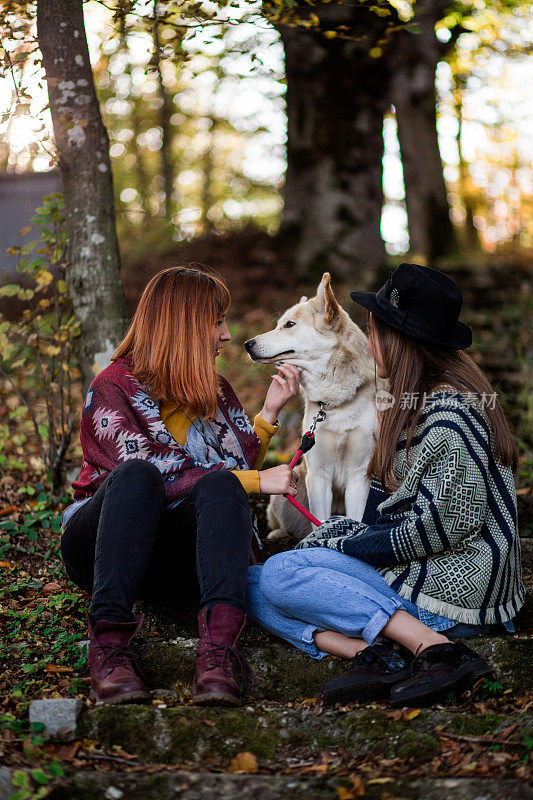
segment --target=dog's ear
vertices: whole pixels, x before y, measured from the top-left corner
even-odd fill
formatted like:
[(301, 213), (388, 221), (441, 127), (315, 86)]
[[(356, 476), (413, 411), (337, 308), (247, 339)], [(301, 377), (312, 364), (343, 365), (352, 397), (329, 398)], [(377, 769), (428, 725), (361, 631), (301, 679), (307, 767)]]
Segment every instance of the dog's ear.
[(302, 296), (299, 301), (299, 304), (303, 303), (308, 301), (308, 297), (306, 296)]
[(326, 324), (333, 327), (339, 318), (340, 309), (333, 292), (330, 281), (331, 281), (330, 274), (326, 272), (323, 276), (317, 290), (316, 301), (317, 310), (324, 316), (324, 320)]

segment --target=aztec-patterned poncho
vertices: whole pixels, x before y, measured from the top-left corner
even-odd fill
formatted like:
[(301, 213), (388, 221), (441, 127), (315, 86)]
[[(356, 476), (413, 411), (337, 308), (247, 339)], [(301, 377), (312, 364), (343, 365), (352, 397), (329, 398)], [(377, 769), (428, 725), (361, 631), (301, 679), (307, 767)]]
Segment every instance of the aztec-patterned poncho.
[(477, 403), (477, 410), (457, 391), (438, 391), (428, 396), (412, 441), (409, 467), (405, 456), (406, 432), (400, 438), (395, 459), (395, 470), (402, 483), (392, 495), (386, 494), (376, 478), (372, 483), (362, 522), (343, 517), (332, 517), (299, 543), (297, 547), (329, 547), (373, 565), (395, 591), (427, 611), (469, 624), (482, 624), (504, 622), (514, 617), (524, 602), (525, 592), (521, 579), (520, 547), (517, 526), (516, 491), (512, 470), (495, 460), (492, 453), (492, 433), (484, 410)]
[(207, 471), (215, 469), (252, 469), (260, 444), (240, 403), (229, 383), (221, 377), (221, 393), (215, 418), (211, 423), (212, 442), (197, 438), (194, 447), (181, 446), (172, 438), (161, 418), (159, 404), (150, 397), (147, 390), (131, 373), (131, 362), (127, 359), (118, 359), (99, 373), (90, 386), (82, 413), (80, 435), (83, 452), (83, 459), (79, 478), (72, 483), (75, 500), (91, 496), (117, 464), (130, 459), (144, 459), (155, 465), (163, 475), (167, 502), (185, 495)]

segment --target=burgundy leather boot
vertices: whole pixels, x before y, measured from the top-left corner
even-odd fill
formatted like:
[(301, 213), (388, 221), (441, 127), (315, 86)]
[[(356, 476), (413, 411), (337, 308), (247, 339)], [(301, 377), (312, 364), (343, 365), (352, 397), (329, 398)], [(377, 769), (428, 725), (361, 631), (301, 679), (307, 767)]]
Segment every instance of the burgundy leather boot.
[(104, 620), (98, 620), (93, 628), (89, 622), (90, 641), (88, 651), (88, 658), (91, 680), (91, 694), (98, 703), (115, 704), (133, 701), (144, 701), (150, 699), (149, 691), (137, 661), (137, 657), (130, 645), (133, 638), (142, 625), (143, 616), (129, 623), (120, 623)]
[(246, 615), (237, 608), (226, 604), (218, 604), (212, 608), (208, 619), (208, 608), (203, 608), (198, 617), (200, 639), (198, 647), (198, 658), (193, 687), (194, 696), (193, 700), (196, 704), (209, 705), (241, 706), (247, 682), (248, 667), (242, 653), (237, 649), (236, 643), (246, 623)]

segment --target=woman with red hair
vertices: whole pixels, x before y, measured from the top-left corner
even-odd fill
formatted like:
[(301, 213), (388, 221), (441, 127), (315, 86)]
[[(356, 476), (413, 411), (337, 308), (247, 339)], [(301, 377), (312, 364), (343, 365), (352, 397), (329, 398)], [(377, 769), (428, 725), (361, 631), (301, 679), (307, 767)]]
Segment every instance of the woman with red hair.
[(92, 596), (89, 618), (90, 635), (89, 658), (92, 691), (98, 702), (117, 703), (150, 698), (147, 685), (130, 645), (143, 620), (133, 615), (133, 601), (158, 589), (186, 585), (191, 572), (196, 573), (200, 594), (198, 662), (194, 682), (194, 700), (201, 704), (240, 705), (245, 664), (236, 644), (245, 624), (247, 568), (253, 557), (254, 527), (247, 494), (296, 494), (294, 474), (286, 464), (259, 472), (271, 438), (278, 428), (277, 415), (288, 399), (298, 392), (299, 372), (294, 366), (280, 365), (268, 390), (261, 413), (255, 417), (253, 428), (229, 383), (217, 371), (215, 361), (224, 343), (231, 339), (225, 319), (230, 300), (229, 290), (218, 277), (195, 269), (178, 267), (161, 271), (146, 285), (129, 330), (110, 363), (91, 383), (83, 409), (80, 435), (83, 453), (80, 476), (73, 484), (75, 502), (64, 511), (61, 551), (69, 578)]

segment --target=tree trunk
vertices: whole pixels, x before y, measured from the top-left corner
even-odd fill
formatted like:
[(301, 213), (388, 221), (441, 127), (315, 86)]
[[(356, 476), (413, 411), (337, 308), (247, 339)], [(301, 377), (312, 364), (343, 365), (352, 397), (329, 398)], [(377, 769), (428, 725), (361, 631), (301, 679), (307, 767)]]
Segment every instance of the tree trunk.
[[(387, 51), (379, 58), (370, 58), (369, 51), (383, 35), (391, 20), (376, 16), (364, 2), (350, 5), (312, 5), (312, 13), (319, 17), (321, 32), (276, 23), (284, 44), (287, 85), (287, 112), (288, 118), (287, 169), (284, 193), (284, 208), (280, 237), (283, 255), (298, 277), (313, 279), (327, 270), (339, 278), (366, 280), (385, 259), (385, 249), (380, 234), (382, 203), (383, 115), (388, 106), (390, 78)], [(328, 37), (322, 32), (347, 30), (352, 38)], [(306, 11), (299, 6), (299, 16)]]
[(172, 200), (174, 181), (174, 170), (172, 160), (172, 125), (170, 121), (173, 111), (173, 100), (166, 88), (161, 63), (161, 46), (159, 34), (159, 26), (157, 6), (157, 0), (154, 0), (153, 16), (154, 14), (153, 31), (154, 50), (151, 63), (155, 69), (158, 84), (160, 105), (159, 110), (159, 122), (162, 132), (161, 161), (165, 199), (164, 204), (164, 217), (169, 222), (172, 212)]
[(135, 96), (132, 72), (132, 63), (130, 55), (126, 22), (126, 15), (127, 11), (125, 2), (122, 2), (122, 13), (120, 19), (120, 33), (121, 47), (126, 55), (125, 73), (129, 79), (130, 93), (132, 104), (130, 120), (133, 136), (131, 142), (131, 150), (135, 160), (136, 187), (140, 198), (142, 220), (140, 227), (146, 231), (150, 226), (149, 186), (150, 182), (145, 166), (141, 149), (138, 144), (138, 138), (143, 132), (139, 110), (139, 99)]
[(48, 86), (49, 98), (64, 195), (70, 266), (67, 272), (67, 281), (74, 312), (81, 323), (81, 335), (77, 341), (77, 354), (85, 389), (96, 373), (107, 365), (115, 347), (123, 336), (126, 312), (120, 276), (120, 259), (115, 227), (113, 189), (108, 136), (102, 120), (93, 80), (84, 26), (82, 0), (37, 0), (37, 30)]
[(435, 75), (436, 67), (449, 45), (444, 46), (435, 35), (434, 24), (442, 17), (442, 0), (418, 0), (415, 7), (415, 17), (413, 21), (420, 29), (421, 33), (413, 34), (405, 30), (400, 32), (396, 42), (398, 60), (392, 84), (392, 101), (395, 108), (404, 177), (411, 257), (430, 262), (438, 258), (452, 254), (457, 248), (456, 235), (450, 216), (436, 127), (436, 102)]
[(466, 81), (455, 75), (454, 80), (455, 84), (454, 103), (458, 125), (457, 136), (457, 143), (459, 159), (459, 193), (464, 207), (465, 217), (462, 227), (462, 245), (467, 255), (476, 257), (481, 249), (481, 244), (477, 230), (474, 224), (475, 206), (474, 199), (475, 191), (468, 164), (464, 157), (462, 141), (463, 120), (463, 97)]

